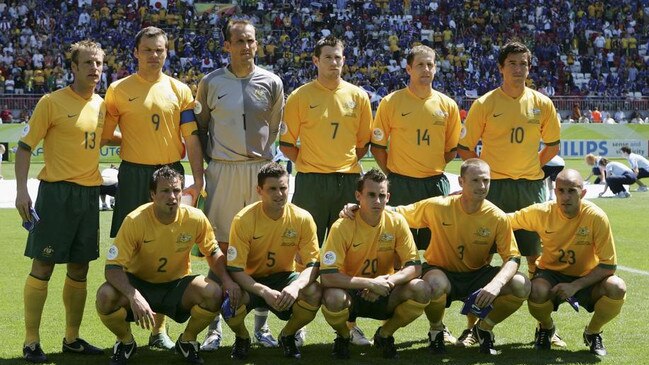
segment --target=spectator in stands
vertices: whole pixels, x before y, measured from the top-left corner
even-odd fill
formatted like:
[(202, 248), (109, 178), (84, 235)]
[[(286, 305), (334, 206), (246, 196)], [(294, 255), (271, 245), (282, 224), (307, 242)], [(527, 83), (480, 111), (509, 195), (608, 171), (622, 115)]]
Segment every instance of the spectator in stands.
[(0, 112), (0, 124), (6, 124), (13, 123), (13, 116), (12, 111), (8, 108), (9, 107), (5, 104)]
[(627, 122), (626, 116), (624, 112), (619, 109), (618, 109), (614, 115), (614, 120), (619, 124), (626, 124)]
[(601, 113), (598, 108), (599, 107), (595, 107), (593, 111), (591, 113), (591, 121), (594, 123), (602, 123), (602, 117)]

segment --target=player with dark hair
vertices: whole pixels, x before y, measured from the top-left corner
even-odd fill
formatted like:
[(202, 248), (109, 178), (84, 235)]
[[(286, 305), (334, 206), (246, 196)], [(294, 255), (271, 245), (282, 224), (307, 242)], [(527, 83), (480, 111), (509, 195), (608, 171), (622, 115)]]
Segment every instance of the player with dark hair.
[[(99, 189), (102, 179), (98, 169), (100, 142), (106, 111), (103, 99), (93, 91), (101, 78), (104, 54), (99, 44), (91, 41), (82, 41), (71, 45), (71, 69), (75, 79), (70, 86), (45, 95), (40, 99), (18, 144), (15, 163), (17, 192), (15, 205), (29, 233), (24, 256), (32, 258), (32, 266), (24, 288), (24, 316), (26, 332), (22, 356), (29, 362), (42, 363), (48, 360), (40, 345), (39, 327), (48, 291), (49, 280), (56, 264), (67, 264), (67, 273), (63, 289), (63, 302), (65, 309), (65, 334), (61, 351), (85, 354), (103, 354), (102, 350), (79, 338), (79, 330), (83, 315), (87, 293), (87, 274), (90, 262), (99, 257)], [(45, 165), (37, 177), (40, 181), (37, 199), (34, 208), (26, 186), (32, 152), (43, 139)]]
[(639, 192), (647, 192), (649, 188), (640, 180), (643, 178), (649, 177), (649, 161), (645, 157), (638, 154), (632, 152), (628, 146), (623, 146), (620, 150), (627, 159), (631, 168), (636, 176), (636, 182), (639, 187), (637, 190)]
[[(284, 103), (283, 83), (278, 76), (255, 65), (255, 57), (257, 48), (256, 31), (252, 23), (242, 19), (229, 21), (225, 30), (224, 48), (230, 55), (230, 64), (206, 75), (199, 83), (195, 108), (202, 148), (209, 163), (205, 172), (207, 194), (206, 213), (213, 225), (222, 250), (226, 251), (233, 217), (245, 206), (259, 200), (256, 181), (259, 169), (273, 159), (273, 153), (282, 115)], [(256, 310), (254, 340), (266, 347), (278, 347), (277, 342), (268, 328), (267, 322), (268, 310)], [(219, 320), (210, 325), (202, 350), (215, 351), (220, 345), (222, 335)], [(210, 277), (216, 279), (211, 272)]]
[(194, 244), (198, 245), (210, 268), (219, 275), (224, 288), (228, 288), (231, 301), (236, 306), (240, 296), (225, 269), (225, 257), (220, 251), (210, 223), (201, 210), (179, 203), (184, 185), (184, 177), (168, 165), (154, 171), (150, 186), (151, 202), (140, 206), (126, 217), (114, 242), (108, 250), (105, 273), (106, 281), (98, 290), (96, 304), (99, 316), (104, 324), (117, 338), (110, 361), (111, 365), (125, 364), (136, 354), (137, 347), (128, 322), (135, 322), (142, 327), (148, 329), (155, 325), (155, 314), (166, 315), (180, 323), (189, 320), (185, 330), (179, 337), (175, 345), (176, 351), (190, 364), (204, 364), (199, 352), (199, 344), (196, 340), (197, 336), (217, 315), (222, 301), (222, 289), (217, 283), (200, 275), (191, 275), (190, 252)]
[[(233, 317), (225, 320), (237, 336), (230, 356), (235, 359), (243, 359), (247, 357), (250, 344), (250, 337), (244, 323), (245, 317), (249, 310), (261, 307), (271, 309), (280, 319), (288, 321), (280, 334), (279, 342), (285, 357), (300, 358), (301, 354), (297, 346), (296, 332), (314, 319), (320, 306), (322, 288), (317, 281), (319, 262), (319, 253), (315, 222), (308, 212), (288, 202), (289, 176), (285, 168), (271, 161), (259, 170), (257, 191), (262, 200), (242, 209), (234, 218), (231, 229), (227, 255), (228, 263), (227, 269), (232, 277), (245, 291), (241, 301)], [(304, 270), (296, 272), (296, 255), (304, 266)]]
[[(118, 179), (123, 189), (118, 190), (115, 201), (110, 237), (115, 237), (125, 216), (141, 205), (150, 201), (149, 183), (153, 172), (163, 165), (167, 165), (184, 175), (184, 169), (180, 161), (186, 152), (188, 156), (194, 180), (194, 184), (184, 190), (196, 199), (203, 188), (203, 160), (193, 108), (194, 104), (193, 96), (189, 87), (178, 80), (168, 76), (162, 72), (167, 55), (167, 35), (162, 29), (150, 26), (139, 31), (135, 39), (134, 57), (138, 60), (137, 73), (112, 83), (106, 93), (107, 117), (101, 143), (111, 142), (121, 144), (120, 155), (122, 161), (119, 167)], [(165, 332), (164, 317), (157, 320), (149, 342), (151, 346), (169, 349), (173, 348), (173, 343)], [(114, 132), (118, 125), (121, 133)]]
[[(372, 169), (359, 178), (355, 194), (360, 206), (354, 220), (340, 219), (334, 223), (322, 249), (321, 281), (324, 287), (322, 311), (326, 320), (337, 333), (332, 352), (335, 357), (341, 359), (349, 358), (350, 333), (346, 322), (362, 316), (386, 321), (377, 330), (374, 336), (374, 346), (381, 349), (384, 358), (396, 358), (397, 352), (393, 335), (398, 329), (407, 325), (420, 316), (430, 301), (431, 289), (421, 278), (421, 265), (418, 252), (405, 219), (398, 214), (384, 210), (389, 198), (387, 177), (380, 170)], [(395, 272), (394, 265), (396, 259), (402, 268)]]

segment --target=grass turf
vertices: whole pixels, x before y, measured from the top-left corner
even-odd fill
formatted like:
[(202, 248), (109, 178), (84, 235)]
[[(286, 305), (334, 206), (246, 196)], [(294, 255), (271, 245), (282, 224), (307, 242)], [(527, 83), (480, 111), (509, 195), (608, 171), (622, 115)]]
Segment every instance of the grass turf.
[[(581, 339), (581, 334), (590, 317), (583, 309), (578, 314), (567, 306), (562, 306), (554, 318), (561, 335), (568, 345), (567, 349), (538, 352), (533, 349), (534, 322), (525, 306), (495, 329), (497, 348), (503, 352), (494, 358), (480, 355), (477, 348), (449, 348), (449, 354), (443, 357), (430, 355), (426, 349), (427, 323), (423, 315), (409, 326), (398, 331), (395, 336), (401, 358), (389, 362), (397, 364), (430, 361), (454, 364), (643, 364), (649, 352), (642, 344), (644, 320), (648, 312), (644, 305), (649, 298), (649, 247), (645, 244), (649, 228), (644, 222), (649, 202), (649, 194), (636, 193), (629, 199), (600, 199), (594, 200), (608, 213), (616, 240), (619, 268), (617, 273), (626, 281), (628, 289), (627, 301), (620, 315), (605, 327), (603, 337), (610, 355), (602, 358), (589, 354)], [(111, 212), (101, 212), (101, 258), (91, 264), (88, 276), (88, 299), (80, 335), (90, 342), (106, 349), (106, 355), (90, 358), (60, 353), (65, 321), (61, 295), (65, 272), (63, 265), (57, 267), (51, 281), (41, 327), (41, 343), (51, 362), (55, 364), (87, 364), (93, 362), (106, 363), (115, 338), (101, 323), (94, 310), (95, 291), (103, 281), (103, 265), (104, 255), (110, 242), (108, 236)], [(27, 232), (20, 226), (18, 214), (14, 209), (0, 209), (0, 224), (4, 245), (5, 262), (0, 267), (0, 287), (4, 290), (0, 300), (0, 332), (7, 336), (0, 347), (0, 364), (23, 364), (21, 349), (24, 335), (22, 289), (30, 267), (30, 260), (22, 255)], [(317, 361), (324, 364), (334, 363), (330, 356), (334, 333), (319, 313), (314, 322), (309, 325), (306, 346), (302, 349), (303, 361)], [(147, 348), (148, 331), (132, 327), (140, 349), (131, 364), (183, 363), (179, 356), (170, 352), (152, 351)], [(287, 364), (295, 361), (283, 358), (280, 349), (253, 348), (246, 363), (259, 363)], [(226, 326), (224, 330), (223, 347), (214, 353), (202, 353), (206, 363), (244, 363), (228, 359), (234, 337)], [(376, 349), (365, 347), (352, 347), (352, 362), (361, 364), (381, 361), (380, 353)], [(446, 313), (445, 322), (455, 335), (459, 335), (465, 324), (464, 316), (459, 315), (459, 303), (455, 303)], [(368, 319), (360, 319), (359, 324), (369, 338), (381, 323)], [(169, 333), (174, 341), (182, 331), (183, 325), (170, 323)], [(284, 324), (271, 315), (270, 324), (276, 337)], [(568, 166), (578, 168), (585, 174), (588, 170), (581, 160), (568, 160)], [(206, 273), (205, 262), (195, 259), (193, 268), (196, 273)], [(448, 172), (459, 173), (459, 162), (450, 163)], [(252, 328), (252, 315), (247, 320), (248, 328)], [(523, 265), (520, 272), (527, 272)]]

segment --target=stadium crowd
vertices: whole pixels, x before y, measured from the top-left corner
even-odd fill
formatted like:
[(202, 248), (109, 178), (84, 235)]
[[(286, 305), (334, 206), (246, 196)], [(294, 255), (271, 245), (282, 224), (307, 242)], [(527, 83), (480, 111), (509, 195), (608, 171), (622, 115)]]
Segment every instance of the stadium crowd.
[[(311, 65), (311, 56), (316, 39), (333, 33), (347, 42), (345, 80), (365, 88), (370, 94), (374, 108), (382, 97), (406, 84), (404, 52), (419, 42), (432, 46), (438, 53), (438, 70), (433, 87), (459, 100), (465, 96), (476, 97), (497, 86), (500, 80), (495, 57), (500, 47), (510, 38), (519, 38), (531, 48), (534, 54), (528, 85), (548, 95), (587, 95), (606, 96), (649, 95), (649, 59), (646, 54), (649, 19), (649, 1), (624, 0), (613, 2), (586, 0), (560, 1), (491, 0), (455, 0), (297, 1), (244, 0), (236, 7), (198, 13), (190, 0), (170, 0), (165, 7), (157, 7), (148, 0), (104, 0), (26, 1), (0, 0), (0, 94), (40, 94), (62, 88), (71, 82), (72, 76), (65, 64), (71, 56), (66, 48), (70, 43), (87, 38), (100, 40), (106, 52), (105, 70), (97, 91), (103, 94), (110, 83), (134, 72), (135, 68), (132, 51), (134, 35), (144, 26), (153, 25), (163, 28), (170, 34), (166, 71), (194, 88), (205, 74), (227, 63), (227, 55), (222, 49), (222, 28), (232, 14), (250, 16), (259, 30), (258, 62), (282, 77), (287, 94), (314, 77), (315, 70)], [(491, 9), (510, 9), (502, 14)]]

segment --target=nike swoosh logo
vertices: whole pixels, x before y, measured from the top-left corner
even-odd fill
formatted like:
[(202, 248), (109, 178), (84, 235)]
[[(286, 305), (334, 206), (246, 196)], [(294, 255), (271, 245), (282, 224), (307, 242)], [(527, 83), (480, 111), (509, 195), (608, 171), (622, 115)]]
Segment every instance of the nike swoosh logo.
[(319, 104), (317, 105), (309, 105), (309, 106), (311, 109), (315, 108), (319, 106)]
[(499, 114), (494, 113), (493, 115), (494, 119), (496, 117), (498, 117), (504, 113), (497, 113)]
[(218, 98), (219, 100), (226, 96), (227, 94), (227, 93), (219, 96), (217, 96), (217, 100)]
[(551, 234), (556, 232), (555, 231), (551, 231), (545, 230), (546, 235), (547, 234)]
[(413, 112), (410, 112), (406, 113), (401, 113), (401, 116), (406, 116), (412, 113)]
[(258, 236), (254, 236), (252, 237), (254, 241), (255, 240), (259, 239), (264, 236), (262, 235)]
[(363, 244), (361, 243), (357, 243), (352, 245), (354, 248), (359, 246)]
[(153, 241), (155, 240), (143, 240), (143, 243), (148, 243)]
[(68, 114), (67, 116), (68, 118), (72, 118), (78, 115), (79, 114), (71, 114), (73, 115)]
[[(127, 359), (129, 359), (132, 355), (135, 348), (135, 346), (131, 346), (129, 351), (128, 352), (124, 352), (124, 357)], [(187, 357), (186, 355), (185, 357)]]
[(189, 355), (189, 350), (186, 350), (182, 347), (184, 346), (177, 346), (180, 348), (183, 355), (183, 357), (187, 359)]
[(451, 226), (452, 224), (444, 222), (442, 222), (442, 225), (445, 226)]
[(140, 97), (136, 97), (132, 98), (129, 98), (128, 101), (131, 102), (139, 98)]
[(71, 347), (67, 345), (66, 344), (66, 349), (71, 351), (80, 353), (84, 352), (85, 349), (83, 345), (79, 345), (79, 347), (75, 348)]

